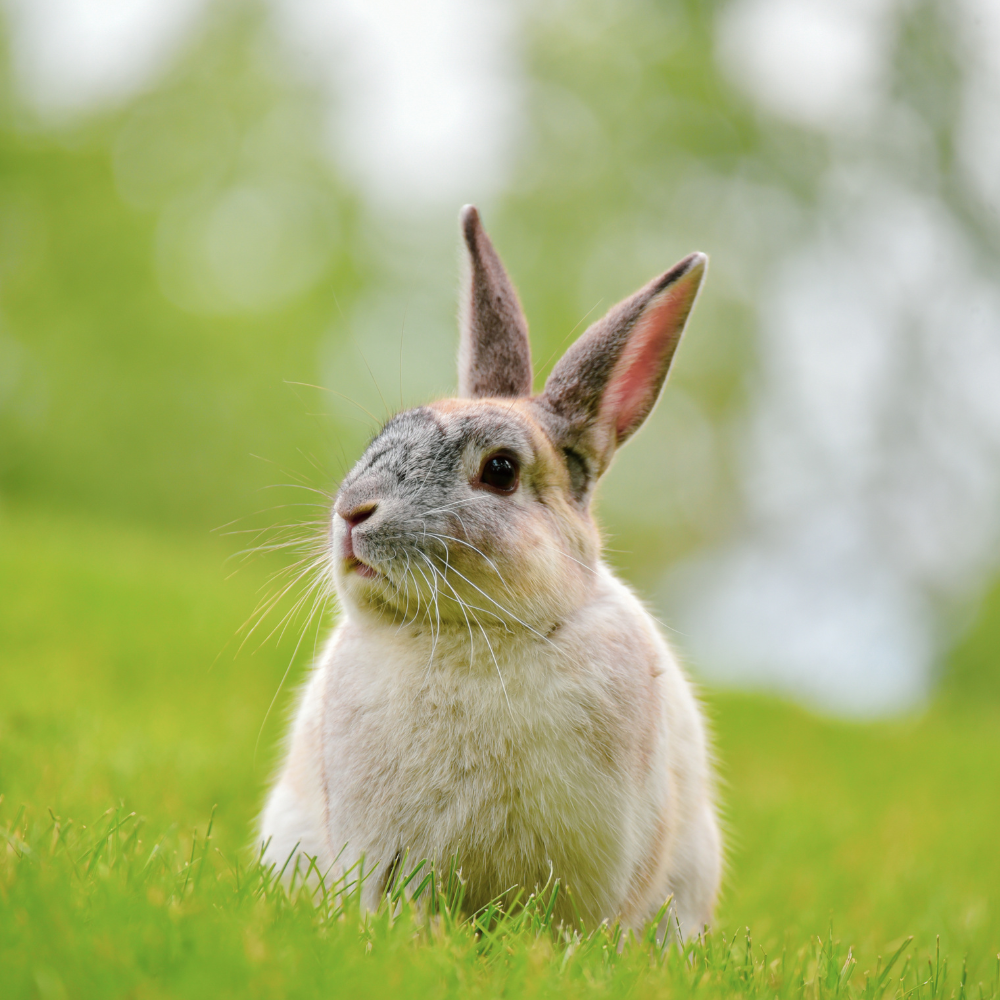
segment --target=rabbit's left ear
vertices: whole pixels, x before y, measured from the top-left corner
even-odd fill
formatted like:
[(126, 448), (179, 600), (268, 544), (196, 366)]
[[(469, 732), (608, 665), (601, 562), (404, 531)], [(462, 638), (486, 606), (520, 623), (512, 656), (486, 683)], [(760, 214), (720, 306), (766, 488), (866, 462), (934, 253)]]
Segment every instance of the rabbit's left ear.
[(460, 220), (466, 251), (467, 274), (463, 278), (460, 303), (459, 396), (475, 398), (492, 396), (519, 397), (531, 395), (532, 371), (527, 322), (514, 288), (489, 238), (482, 227), (477, 209), (469, 204), (461, 212)]
[(615, 448), (622, 443), (645, 421), (661, 393), (671, 362), (704, 275), (708, 257), (695, 252), (613, 308), (582, 335), (554, 368), (538, 401), (555, 419), (552, 423), (562, 446), (588, 453), (599, 474), (606, 467)]

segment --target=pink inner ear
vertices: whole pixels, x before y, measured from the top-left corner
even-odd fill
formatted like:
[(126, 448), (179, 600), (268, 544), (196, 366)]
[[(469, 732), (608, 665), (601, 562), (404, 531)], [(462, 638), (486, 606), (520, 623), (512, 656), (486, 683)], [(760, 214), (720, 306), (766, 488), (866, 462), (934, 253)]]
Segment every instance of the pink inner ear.
[(654, 405), (691, 305), (692, 295), (677, 295), (677, 287), (670, 287), (650, 302), (631, 333), (605, 393), (602, 408), (614, 424), (618, 440), (626, 437), (640, 425)]

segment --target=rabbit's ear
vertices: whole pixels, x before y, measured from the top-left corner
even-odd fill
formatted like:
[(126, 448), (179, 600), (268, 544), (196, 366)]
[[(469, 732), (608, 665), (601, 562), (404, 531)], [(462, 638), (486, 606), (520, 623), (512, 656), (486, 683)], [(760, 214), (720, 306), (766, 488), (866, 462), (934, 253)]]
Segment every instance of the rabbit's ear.
[(658, 399), (672, 359), (703, 278), (707, 262), (706, 254), (693, 253), (613, 308), (583, 334), (558, 363), (548, 379), (539, 402), (557, 418), (556, 423), (567, 446), (579, 444), (594, 454), (600, 472), (610, 460), (611, 453), (643, 423)]
[(527, 322), (514, 288), (489, 238), (482, 227), (477, 209), (469, 204), (462, 209), (460, 220), (466, 251), (464, 256), (467, 265), (460, 299), (459, 396), (472, 398), (493, 396), (518, 397), (531, 395), (532, 371)]

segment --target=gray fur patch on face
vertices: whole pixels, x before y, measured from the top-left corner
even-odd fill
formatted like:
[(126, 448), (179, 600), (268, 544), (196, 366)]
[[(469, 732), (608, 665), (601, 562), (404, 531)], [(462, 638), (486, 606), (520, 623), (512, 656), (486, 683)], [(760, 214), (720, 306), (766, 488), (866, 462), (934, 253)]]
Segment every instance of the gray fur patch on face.
[(430, 408), (421, 407), (400, 413), (389, 420), (373, 439), (359, 461), (345, 478), (340, 489), (340, 495), (358, 494), (358, 501), (375, 500), (389, 492), (413, 492), (419, 480), (427, 488), (441, 487), (452, 478), (458, 451), (456, 442), (449, 442), (442, 423)]
[(502, 561), (515, 545), (519, 519), (527, 515), (534, 498), (528, 475), (512, 495), (499, 495), (476, 482), (484, 459), (500, 450), (516, 458), (523, 470), (535, 461), (532, 433), (523, 418), (501, 405), (485, 403), (463, 410), (440, 412), (429, 406), (406, 411), (392, 418), (377, 435), (341, 485), (334, 508), (342, 514), (369, 507), (373, 513), (351, 529), (355, 555), (398, 587), (408, 578), (413, 586), (429, 581), (457, 566), (468, 575), (476, 574), (484, 590), (500, 582), (494, 563)]
[(581, 454), (569, 447), (563, 447), (561, 451), (567, 466), (570, 478), (572, 496), (578, 503), (582, 503), (588, 498), (592, 478), (592, 474), (589, 464)]

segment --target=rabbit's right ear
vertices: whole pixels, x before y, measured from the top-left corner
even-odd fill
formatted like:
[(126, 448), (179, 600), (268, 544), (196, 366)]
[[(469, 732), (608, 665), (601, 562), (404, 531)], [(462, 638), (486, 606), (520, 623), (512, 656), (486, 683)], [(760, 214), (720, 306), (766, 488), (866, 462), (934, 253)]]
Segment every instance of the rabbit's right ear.
[(610, 310), (606, 316), (592, 325), (575, 343), (554, 368), (537, 402), (548, 412), (550, 429), (559, 446), (586, 463), (588, 481), (605, 470), (616, 448), (638, 429), (652, 410), (660, 394), (687, 319), (692, 308), (706, 268), (707, 258), (703, 253), (693, 253)]
[(531, 395), (532, 371), (527, 322), (514, 288), (489, 238), (482, 227), (477, 209), (470, 204), (462, 209), (460, 220), (466, 251), (465, 258), (467, 274), (463, 276), (460, 305), (459, 396), (474, 398), (494, 396), (519, 397)]

